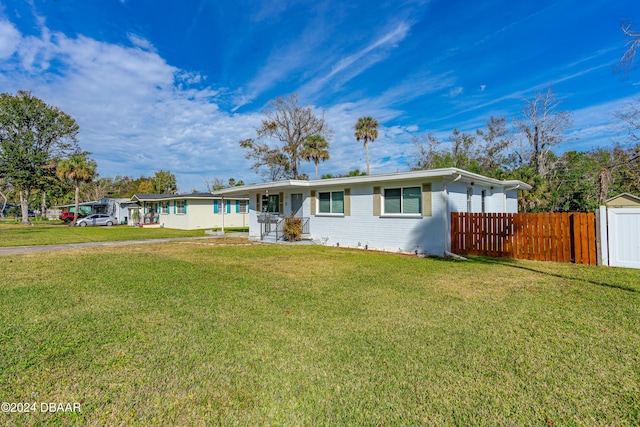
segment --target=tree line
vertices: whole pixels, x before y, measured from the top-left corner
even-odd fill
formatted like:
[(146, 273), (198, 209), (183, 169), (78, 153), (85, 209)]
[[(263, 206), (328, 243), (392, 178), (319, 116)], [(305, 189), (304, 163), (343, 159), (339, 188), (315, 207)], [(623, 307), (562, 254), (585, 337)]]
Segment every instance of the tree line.
[(532, 185), (532, 190), (523, 193), (520, 199), (521, 211), (593, 211), (611, 197), (621, 193), (640, 194), (640, 120), (640, 100), (613, 114), (611, 118), (624, 128), (626, 136), (608, 148), (602, 147), (586, 151), (571, 150), (560, 153), (556, 151), (559, 145), (567, 141), (567, 133), (571, 127), (571, 113), (559, 110), (559, 103), (554, 90), (550, 87), (527, 100), (520, 114), (510, 125), (505, 117), (491, 117), (485, 121), (485, 127), (474, 132), (464, 132), (454, 129), (449, 137), (443, 141), (431, 133), (414, 139), (414, 150), (411, 166), (413, 170), (448, 167), (456, 167), (498, 179), (516, 179)]
[[(592, 211), (609, 197), (624, 192), (640, 194), (640, 111), (640, 100), (613, 115), (612, 119), (625, 128), (626, 137), (609, 148), (599, 148), (588, 151), (570, 151), (558, 153), (559, 146), (565, 142), (572, 125), (572, 113), (560, 110), (560, 101), (551, 86), (525, 100), (521, 113), (510, 122), (504, 117), (490, 117), (483, 128), (472, 131), (462, 131), (454, 128), (446, 139), (440, 139), (432, 132), (413, 138), (414, 151), (409, 166), (413, 170), (455, 167), (498, 179), (517, 179), (532, 185), (533, 189), (523, 194), (520, 208), (524, 211)], [(264, 113), (265, 117), (256, 131), (257, 137), (240, 141), (240, 147), (245, 150), (245, 157), (253, 162), (251, 168), (268, 180), (309, 179), (300, 168), (301, 161), (313, 161), (317, 180), (319, 162), (329, 159), (329, 142), (332, 132), (322, 114), (316, 115), (310, 106), (300, 107), (296, 93), (284, 98), (277, 98), (269, 103)], [(366, 153), (366, 173), (356, 169), (344, 175), (323, 174), (321, 178), (370, 174), (369, 144), (378, 138), (379, 122), (373, 118), (366, 116), (358, 119), (353, 128), (356, 141), (363, 142)]]
[[(0, 218), (3, 214), (8, 201), (16, 201), (20, 205), (18, 212), (24, 224), (29, 224), (29, 206), (40, 204), (43, 214), (50, 204), (64, 204), (74, 200), (76, 216), (80, 200), (98, 200), (104, 197), (130, 197), (135, 193), (177, 193), (176, 177), (169, 171), (158, 170), (153, 177), (141, 177), (136, 179), (126, 176), (108, 177), (102, 178), (97, 175), (97, 162), (89, 157), (91, 153), (82, 150), (78, 142), (79, 126), (72, 117), (53, 106), (48, 105), (27, 91), (19, 91), (14, 95), (6, 93), (0, 94)], [(77, 216), (71, 224), (75, 224)]]

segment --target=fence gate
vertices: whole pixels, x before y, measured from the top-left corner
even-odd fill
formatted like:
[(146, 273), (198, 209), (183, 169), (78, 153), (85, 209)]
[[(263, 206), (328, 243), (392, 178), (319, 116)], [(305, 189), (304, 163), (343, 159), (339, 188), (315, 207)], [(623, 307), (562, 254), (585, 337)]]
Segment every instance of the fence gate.
[(611, 266), (634, 268), (640, 268), (640, 209), (632, 208), (607, 209), (609, 264)]

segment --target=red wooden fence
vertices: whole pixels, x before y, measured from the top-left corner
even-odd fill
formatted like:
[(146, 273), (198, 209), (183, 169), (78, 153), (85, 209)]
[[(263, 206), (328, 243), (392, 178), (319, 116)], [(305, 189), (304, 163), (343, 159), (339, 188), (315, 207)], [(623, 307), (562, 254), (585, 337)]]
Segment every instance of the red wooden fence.
[(532, 213), (510, 214), (481, 214), (452, 212), (451, 217), (451, 246), (453, 253), (461, 255), (478, 255), (494, 257), (504, 257), (544, 261), (567, 262), (596, 265), (595, 215), (591, 213)]

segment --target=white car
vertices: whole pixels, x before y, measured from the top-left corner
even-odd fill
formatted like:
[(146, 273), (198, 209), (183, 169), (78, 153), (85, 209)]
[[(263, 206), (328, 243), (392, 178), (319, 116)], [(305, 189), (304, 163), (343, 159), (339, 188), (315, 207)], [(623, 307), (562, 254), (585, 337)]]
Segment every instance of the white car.
[(102, 225), (111, 226), (117, 223), (116, 218), (110, 215), (102, 214), (94, 214), (87, 217), (81, 219), (77, 221), (76, 225), (84, 227), (85, 226), (91, 226)]

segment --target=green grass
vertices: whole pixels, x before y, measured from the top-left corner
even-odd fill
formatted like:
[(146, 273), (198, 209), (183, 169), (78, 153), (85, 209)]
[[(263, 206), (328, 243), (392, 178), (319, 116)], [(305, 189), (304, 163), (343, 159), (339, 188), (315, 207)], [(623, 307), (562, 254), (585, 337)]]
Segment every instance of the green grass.
[(0, 423), (10, 425), (448, 425), (590, 425), (635, 426), (640, 424), (640, 271), (584, 266), (477, 258), (467, 262), (417, 258), (327, 247), (247, 245), (243, 239), (223, 239), (212, 242), (162, 244), (0, 257), (3, 274), (0, 289), (0, 402), (82, 402), (81, 414), (0, 414)]
[(164, 228), (141, 228), (125, 226), (101, 227), (70, 227), (66, 224), (61, 222), (50, 223), (37, 223), (31, 226), (7, 222), (0, 222), (0, 247), (19, 246), (44, 245), (71, 243), (99, 242), (110, 241), (135, 240), (159, 238), (205, 236), (204, 230), (180, 230)]

